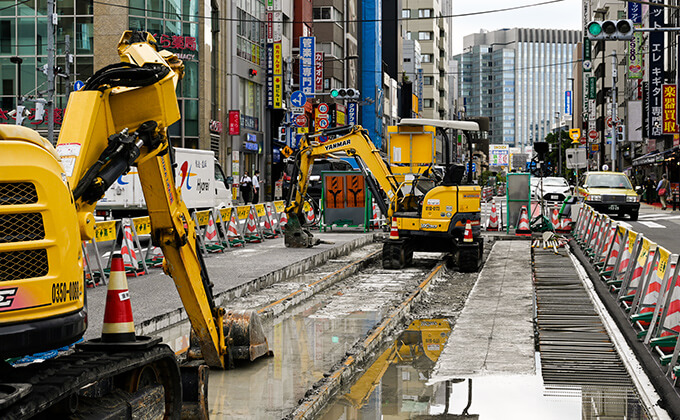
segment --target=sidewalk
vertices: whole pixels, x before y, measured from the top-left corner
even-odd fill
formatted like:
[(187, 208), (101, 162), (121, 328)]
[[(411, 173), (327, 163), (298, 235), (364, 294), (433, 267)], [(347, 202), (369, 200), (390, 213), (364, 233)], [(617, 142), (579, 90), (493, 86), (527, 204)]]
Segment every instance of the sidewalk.
[[(286, 248), (282, 238), (270, 240), (257, 244), (249, 244), (245, 247), (232, 249), (220, 254), (212, 254), (204, 258), (211, 280), (214, 284), (213, 292), (218, 306), (231, 298), (305, 272), (309, 268), (320, 264), (369, 243), (373, 242), (374, 232), (322, 232), (313, 232), (316, 237), (328, 242), (311, 248)], [(135, 278), (129, 276), (128, 283), (137, 333), (146, 335), (187, 318), (173, 280), (159, 269), (151, 269), (149, 274)], [(88, 328), (85, 334), (86, 339), (99, 337), (101, 333), (107, 289), (105, 285), (86, 289), (86, 294), (88, 309)]]

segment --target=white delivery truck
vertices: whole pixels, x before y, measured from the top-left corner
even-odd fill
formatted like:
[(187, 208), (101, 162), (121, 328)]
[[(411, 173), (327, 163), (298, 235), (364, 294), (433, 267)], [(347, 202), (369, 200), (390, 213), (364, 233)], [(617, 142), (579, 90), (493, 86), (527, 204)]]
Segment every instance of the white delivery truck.
[[(205, 209), (232, 205), (232, 194), (223, 172), (212, 151), (178, 148), (174, 148), (176, 166), (175, 173), (176, 186), (181, 189), (181, 195), (189, 209)], [(146, 215), (146, 206), (137, 170), (133, 167), (127, 174), (120, 176), (117, 180), (107, 191), (96, 207), (98, 216), (109, 216), (115, 219), (122, 217), (133, 217)]]

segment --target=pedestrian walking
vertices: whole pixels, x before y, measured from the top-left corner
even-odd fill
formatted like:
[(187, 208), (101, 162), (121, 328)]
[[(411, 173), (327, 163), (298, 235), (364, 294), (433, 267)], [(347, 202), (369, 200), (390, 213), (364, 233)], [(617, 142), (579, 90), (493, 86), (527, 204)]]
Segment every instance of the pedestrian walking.
[(252, 199), (253, 204), (257, 204), (259, 202), (260, 182), (259, 177), (260, 171), (256, 170), (252, 179), (253, 191), (253, 201)]
[(651, 204), (653, 202), (654, 184), (653, 180), (648, 176), (645, 182), (645, 192), (646, 198), (645, 196), (646, 202), (647, 204)]
[(249, 175), (246, 170), (240, 180), (240, 192), (245, 204), (249, 204), (252, 200), (253, 186), (252, 180)]
[(669, 194), (670, 190), (670, 184), (667, 178), (667, 174), (664, 173), (661, 180), (659, 182), (656, 189), (660, 199), (662, 206), (662, 210), (667, 210), (667, 198)]

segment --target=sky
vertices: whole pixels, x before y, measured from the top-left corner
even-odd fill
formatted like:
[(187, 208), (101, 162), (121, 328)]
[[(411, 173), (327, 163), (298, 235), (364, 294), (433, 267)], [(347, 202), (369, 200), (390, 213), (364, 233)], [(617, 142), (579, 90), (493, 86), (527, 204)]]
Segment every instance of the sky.
[[(564, 0), (553, 3), (516, 10), (482, 14), (474, 16), (454, 17), (452, 30), (453, 42), (453, 56), (463, 52), (463, 37), (478, 32), (482, 29), (490, 31), (507, 28), (561, 29), (568, 29), (577, 30), (581, 28), (581, 10), (582, 0)], [(484, 0), (480, 1), (460, 0), (453, 0), (453, 16), (466, 13), (486, 11), (542, 3), (551, 0)]]

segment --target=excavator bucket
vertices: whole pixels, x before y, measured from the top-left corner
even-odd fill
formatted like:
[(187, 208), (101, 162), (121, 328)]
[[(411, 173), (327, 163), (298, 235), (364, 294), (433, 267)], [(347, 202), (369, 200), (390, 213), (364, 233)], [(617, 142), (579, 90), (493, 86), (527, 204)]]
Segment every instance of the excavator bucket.
[(288, 221), (284, 228), (284, 242), (286, 247), (295, 248), (309, 248), (319, 243), (321, 241), (315, 239), (309, 230), (303, 228), (302, 224), (300, 222), (300, 218), (298, 214), (292, 212), (287, 214), (288, 218)]
[(264, 356), (272, 356), (273, 352), (269, 350), (268, 343), (262, 327), (262, 324), (258, 314), (255, 310), (232, 310), (227, 312), (224, 319), (224, 331), (228, 349), (231, 360), (244, 360), (253, 361), (258, 358)]

